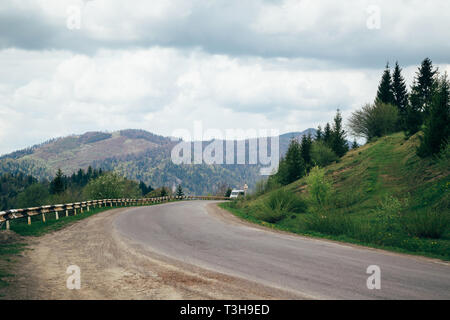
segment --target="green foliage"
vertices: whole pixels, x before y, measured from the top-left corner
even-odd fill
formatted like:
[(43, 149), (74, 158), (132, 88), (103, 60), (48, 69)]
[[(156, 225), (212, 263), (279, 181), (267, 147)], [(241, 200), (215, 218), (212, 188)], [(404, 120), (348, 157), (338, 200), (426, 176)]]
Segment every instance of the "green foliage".
[[(332, 189), (324, 206), (320, 207), (315, 200), (309, 199), (307, 209), (304, 214), (284, 213), (279, 210), (269, 210), (266, 205), (269, 195), (278, 190), (247, 200), (240, 201), (230, 210), (241, 217), (266, 226), (296, 233), (361, 244), (396, 251), (405, 252), (450, 260), (450, 227), (448, 223), (450, 192), (448, 144), (437, 157), (420, 159), (414, 151), (419, 142), (417, 134), (406, 141), (402, 132), (380, 138), (346, 154), (338, 163), (334, 163), (323, 169), (325, 179), (332, 184)], [(308, 176), (280, 189), (304, 197), (310, 192), (310, 187), (306, 182)], [(224, 208), (232, 204), (225, 203)]]
[(225, 197), (229, 198), (231, 194), (232, 190), (231, 188), (227, 188), (227, 189), (224, 195)]
[(259, 219), (270, 223), (274, 223), (279, 221), (285, 218), (290, 213), (301, 213), (306, 211), (306, 203), (301, 198), (289, 191), (286, 191), (282, 189), (279, 189), (275, 191), (270, 193), (263, 203), (256, 206), (257, 207), (252, 210), (256, 213), (253, 214)]
[(375, 103), (382, 104), (392, 104), (394, 101), (394, 96), (392, 84), (392, 80), (389, 65), (387, 64), (382, 76), (378, 89), (376, 99), (375, 98)]
[(312, 163), (320, 167), (324, 167), (334, 162), (339, 159), (338, 158), (337, 156), (324, 142), (320, 141), (316, 141), (312, 144), (311, 151), (311, 155)]
[(66, 188), (66, 179), (61, 170), (62, 169), (58, 169), (58, 170), (55, 177), (52, 181), (50, 185), (50, 193), (55, 194), (59, 194), (63, 192)]
[(307, 134), (309, 135), (303, 135), (301, 140), (300, 149), (301, 156), (305, 165), (306, 171), (308, 171), (312, 163), (311, 154), (311, 150), (313, 142), (312, 139), (311, 135)]
[(398, 108), (399, 120), (397, 124), (397, 128), (401, 130), (401, 124), (406, 115), (406, 111), (408, 102), (408, 94), (405, 81), (401, 73), (402, 70), (397, 61), (395, 67), (393, 74), (392, 84), (393, 100), (392, 104)]
[(316, 212), (314, 212), (307, 217), (305, 223), (308, 229), (325, 234), (334, 235), (352, 234), (354, 232), (355, 226), (351, 218), (342, 213)]
[(121, 177), (114, 173), (107, 173), (92, 181), (85, 187), (84, 194), (87, 199), (106, 199), (129, 198), (136, 198), (141, 196), (141, 191), (137, 183), (126, 179)]
[(181, 185), (179, 184), (176, 191), (176, 195), (180, 197), (185, 195), (184, 194), (184, 193)]
[(325, 176), (325, 170), (316, 166), (310, 172), (306, 178), (306, 180), (311, 201), (312, 201), (317, 208), (323, 208), (328, 203), (331, 193), (332, 189), (331, 184)]
[(438, 70), (433, 68), (432, 62), (429, 58), (425, 58), (422, 62), (416, 75), (413, 87), (412, 88), (412, 96), (414, 97), (413, 102), (417, 104), (415, 107), (426, 115), (428, 115), (430, 110), (433, 97), (436, 89), (436, 85)]
[(432, 103), (430, 107), (429, 114), (425, 122), (423, 138), (421, 135), (421, 143), (417, 151), (419, 156), (424, 157), (438, 154), (445, 148), (448, 142), (450, 135), (450, 83), (447, 78), (446, 73), (438, 82), (438, 87), (434, 95)]
[(302, 156), (300, 143), (296, 139), (292, 139), (287, 152), (285, 158), (281, 159), (278, 171), (274, 178), (282, 185), (286, 185), (295, 181), (299, 179), (305, 175), (306, 169), (304, 161)]
[(372, 105), (368, 104), (366, 105), (360, 110), (353, 112), (349, 120), (348, 125), (352, 134), (358, 137), (363, 137), (370, 141), (376, 137), (381, 137), (396, 131), (398, 119), (398, 111), (396, 107), (390, 104), (378, 103)]
[(334, 119), (334, 121), (332, 129), (331, 142), (330, 146), (337, 156), (340, 157), (344, 156), (345, 154), (349, 149), (346, 138), (346, 133), (344, 129), (343, 128), (342, 121), (342, 117), (339, 109), (338, 109)]
[(47, 186), (42, 184), (36, 183), (29, 186), (22, 192), (17, 196), (16, 204), (17, 208), (24, 208), (35, 207), (45, 205), (49, 203), (49, 198), (50, 194)]
[(411, 235), (416, 237), (438, 239), (442, 238), (450, 229), (450, 215), (449, 208), (441, 209), (443, 208), (429, 208), (424, 210), (419, 210), (403, 214), (401, 218), (401, 222), (406, 231)]
[(431, 110), (431, 106), (436, 89), (437, 81), (436, 77), (438, 70), (434, 69), (430, 59), (426, 58), (422, 63), (417, 73), (411, 88), (411, 93), (409, 97), (409, 102), (407, 106), (406, 115), (404, 121), (403, 128), (407, 136), (411, 136), (420, 130), (422, 125), (429, 114)]

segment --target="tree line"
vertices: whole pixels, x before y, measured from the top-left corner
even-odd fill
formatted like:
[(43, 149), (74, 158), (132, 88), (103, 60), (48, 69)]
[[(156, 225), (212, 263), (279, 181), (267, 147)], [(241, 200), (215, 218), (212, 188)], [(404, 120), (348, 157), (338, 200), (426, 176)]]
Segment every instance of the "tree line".
[(425, 58), (419, 67), (409, 91), (408, 91), (405, 80), (402, 74), (402, 70), (397, 61), (392, 72), (388, 63), (382, 75), (374, 103), (365, 105), (362, 109), (353, 113), (349, 120), (349, 127), (352, 134), (359, 137), (364, 137), (368, 141), (391, 133), (403, 131), (408, 138), (421, 131), (420, 142), (417, 152), (420, 157), (425, 157), (439, 154), (447, 145), (450, 132), (449, 125), (449, 110), (450, 84), (447, 73), (440, 74), (438, 68), (434, 67), (432, 62), (429, 58)]
[[(432, 61), (426, 57), (419, 67), (409, 92), (401, 68), (397, 61), (392, 72), (388, 63), (383, 73), (377, 91), (374, 103), (365, 105), (359, 110), (353, 112), (348, 122), (349, 133), (356, 137), (363, 137), (368, 142), (391, 133), (403, 131), (407, 139), (421, 131), (419, 136), (420, 144), (417, 149), (417, 154), (421, 157), (437, 155), (447, 147), (450, 132), (449, 125), (450, 103), (450, 84), (446, 72), (441, 76), (437, 68), (433, 67)], [(316, 166), (323, 167), (338, 160), (351, 148), (359, 148), (355, 139), (350, 147), (346, 139), (347, 133), (343, 126), (342, 116), (338, 108), (332, 124), (327, 123), (323, 129), (319, 126), (314, 137), (309, 134), (302, 136), (301, 140), (291, 139), (286, 155), (281, 158), (278, 171), (264, 182), (259, 183), (256, 187), (256, 193), (262, 193), (280, 186), (289, 184), (307, 175), (312, 168)]]
[(0, 211), (16, 208), (22, 208), (46, 205), (49, 204), (58, 204), (108, 198), (135, 198), (149, 195), (156, 196), (160, 196), (169, 195), (169, 188), (161, 188), (157, 189), (158, 194), (154, 194), (155, 189), (141, 181), (140, 183), (130, 180), (115, 173), (89, 167), (87, 170), (81, 169), (71, 175), (65, 175), (60, 168), (52, 180), (43, 179), (39, 180), (32, 176), (21, 173), (14, 174), (8, 173), (0, 174)]

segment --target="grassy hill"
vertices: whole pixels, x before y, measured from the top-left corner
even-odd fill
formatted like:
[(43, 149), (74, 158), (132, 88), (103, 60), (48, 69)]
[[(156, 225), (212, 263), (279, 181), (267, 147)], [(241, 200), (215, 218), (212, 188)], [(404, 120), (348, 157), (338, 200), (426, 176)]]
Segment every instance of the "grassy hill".
[[(326, 177), (332, 184), (332, 195), (326, 207), (319, 212), (313, 208), (305, 178), (279, 189), (240, 202), (223, 205), (237, 215), (257, 223), (284, 230), (301, 234), (316, 236), (393, 250), (430, 256), (450, 260), (450, 174), (450, 161), (447, 148), (447, 155), (438, 160), (434, 159), (420, 159), (415, 152), (419, 140), (417, 135), (405, 140), (404, 135), (400, 133), (384, 137), (349, 152), (338, 162), (325, 168)], [(275, 214), (268, 209), (283, 198), (285, 202), (294, 201), (292, 206), (282, 214)]]

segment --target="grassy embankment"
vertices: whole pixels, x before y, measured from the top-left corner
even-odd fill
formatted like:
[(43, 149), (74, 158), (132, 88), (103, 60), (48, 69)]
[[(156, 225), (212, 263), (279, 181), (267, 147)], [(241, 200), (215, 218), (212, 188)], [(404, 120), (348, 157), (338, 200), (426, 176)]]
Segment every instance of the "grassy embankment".
[(377, 140), (350, 152), (339, 161), (325, 168), (326, 176), (332, 185), (332, 194), (325, 206), (321, 208), (315, 206), (309, 195), (306, 177), (286, 186), (242, 201), (220, 204), (224, 208), (244, 219), (273, 228), (309, 236), (319, 237), (400, 252), (450, 260), (450, 213), (449, 209), (450, 165), (448, 154), (439, 160), (433, 159), (421, 159), (414, 153), (418, 142), (417, 135), (406, 141), (403, 134), (398, 133)]

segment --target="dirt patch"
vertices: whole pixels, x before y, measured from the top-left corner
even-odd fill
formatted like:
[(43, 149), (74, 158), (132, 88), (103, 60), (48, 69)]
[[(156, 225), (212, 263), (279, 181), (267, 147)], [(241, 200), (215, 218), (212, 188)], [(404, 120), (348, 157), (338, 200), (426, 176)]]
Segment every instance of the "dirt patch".
[(8, 244), (12, 243), (16, 243), (22, 241), (23, 239), (21, 236), (10, 230), (4, 230), (0, 231), (0, 245)]
[[(299, 297), (287, 292), (257, 284), (243, 279), (206, 270), (158, 255), (119, 235), (113, 227), (113, 219), (126, 209), (118, 209), (104, 212), (78, 222), (62, 230), (40, 237), (26, 239), (29, 248), (18, 260), (14, 269), (15, 277), (8, 279), (10, 285), (0, 290), (1, 299), (157, 299), (290, 299)], [(66, 286), (67, 277), (66, 270), (71, 265), (79, 265), (81, 272), (81, 290), (69, 290)]]

